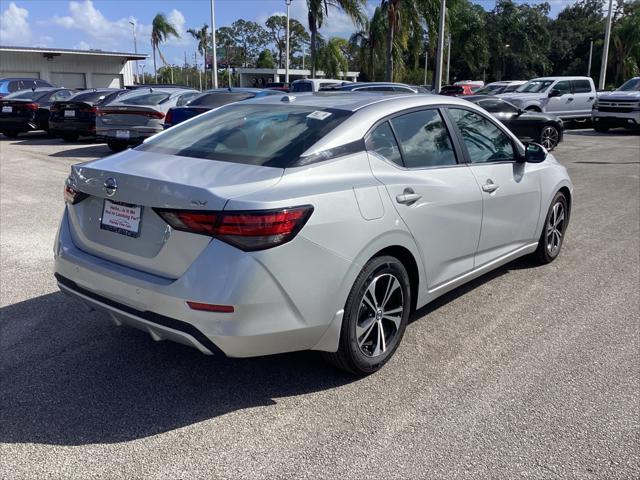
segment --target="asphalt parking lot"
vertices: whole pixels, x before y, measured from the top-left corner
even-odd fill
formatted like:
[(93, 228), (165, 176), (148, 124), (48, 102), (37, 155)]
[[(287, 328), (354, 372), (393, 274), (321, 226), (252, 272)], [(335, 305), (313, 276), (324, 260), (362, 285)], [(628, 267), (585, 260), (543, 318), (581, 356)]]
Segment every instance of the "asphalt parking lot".
[(537, 267), (524, 260), (516, 261), (449, 294), (417, 313), (396, 355), (382, 371), (357, 380), (328, 367), (312, 352), (244, 360), (207, 357), (195, 350), (167, 342), (155, 343), (146, 333), (113, 326), (103, 314), (86, 312), (80, 304), (59, 292), (52, 275), (52, 246), (62, 207), (62, 185), (71, 164), (107, 155), (107, 146), (85, 143), (67, 144), (37, 134), (0, 140), (0, 262), (0, 478), (404, 478), (601, 478), (638, 479), (640, 473), (640, 136), (622, 132), (598, 134), (590, 130), (570, 130), (554, 155), (567, 166), (575, 186), (573, 214), (561, 257), (549, 266)]

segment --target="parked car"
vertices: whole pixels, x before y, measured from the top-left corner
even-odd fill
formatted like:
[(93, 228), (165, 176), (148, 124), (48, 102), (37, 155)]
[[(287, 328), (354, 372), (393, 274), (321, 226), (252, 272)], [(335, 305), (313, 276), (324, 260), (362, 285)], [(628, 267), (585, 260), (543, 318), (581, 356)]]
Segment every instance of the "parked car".
[(465, 97), (465, 99), (483, 108), (493, 116), (499, 120), (520, 139), (532, 140), (544, 146), (547, 150), (551, 151), (562, 141), (564, 128), (562, 120), (555, 115), (539, 112), (525, 111), (520, 109), (503, 99), (492, 96), (480, 96), (477, 95)]
[(348, 91), (371, 92), (402, 93), (407, 93), (412, 94), (417, 93), (417, 89), (401, 83), (387, 82), (359, 82), (357, 83), (350, 83), (343, 85), (337, 85), (322, 87), (319, 91)]
[(513, 92), (517, 90), (521, 86), (527, 83), (526, 81), (499, 81), (490, 83), (479, 89), (474, 93), (477, 95), (494, 95)]
[(599, 132), (606, 132), (612, 127), (640, 128), (640, 77), (634, 77), (626, 82), (616, 90), (612, 92), (604, 92), (599, 94), (597, 100), (594, 102), (591, 114), (594, 129)]
[(564, 120), (583, 120), (591, 118), (592, 105), (596, 98), (596, 91), (593, 81), (590, 77), (546, 77), (533, 79), (520, 87), (516, 92), (498, 95), (521, 109), (555, 114)]
[(286, 82), (269, 82), (271, 83), (266, 83), (264, 88), (268, 89), (275, 90), (287, 93), (290, 91), (290, 84)]
[(473, 95), (476, 90), (481, 87), (468, 84), (462, 85), (448, 85), (442, 87), (439, 93), (440, 95), (451, 96), (460, 96)]
[(185, 105), (201, 92), (193, 90), (170, 88), (149, 88), (147, 89), (137, 89), (122, 95), (108, 105), (98, 111), (96, 119), (96, 136), (100, 139), (104, 140), (112, 151), (120, 151), (126, 149), (130, 145), (141, 143), (145, 139), (163, 130), (163, 126), (166, 114), (171, 107)]
[(66, 100), (54, 102), (50, 108), (49, 129), (50, 134), (59, 136), (65, 141), (69, 142), (76, 141), (81, 136), (96, 136), (96, 115), (100, 107), (107, 105), (128, 91), (123, 89), (93, 89), (80, 92)]
[(1, 99), (9, 94), (22, 90), (37, 88), (51, 88), (54, 86), (49, 83), (38, 78), (24, 77), (8, 77), (4, 78), (0, 78), (0, 99)]
[(292, 93), (315, 92), (319, 91), (322, 87), (346, 85), (352, 82), (342, 80), (330, 79), (300, 79), (292, 82), (290, 92)]
[(143, 329), (155, 339), (169, 339), (195, 347), (204, 353), (246, 357), (309, 349), (323, 351), (333, 364), (360, 375), (378, 370), (396, 352), (412, 312), (450, 290), (522, 255), (533, 254), (538, 263), (551, 263), (560, 252), (570, 216), (572, 188), (566, 169), (538, 144), (522, 144), (509, 130), (480, 108), (461, 99), (424, 95), (384, 96), (377, 94), (345, 94), (338, 97), (330, 95), (271, 96), (227, 105), (165, 131), (130, 151), (73, 166), (65, 187), (66, 205), (54, 249), (56, 278), (60, 288), (122, 323)]
[(6, 137), (16, 138), (20, 133), (37, 130), (44, 130), (48, 132), (49, 126), (50, 107), (53, 102), (70, 98), (75, 92), (69, 89), (50, 87), (18, 91), (4, 97), (0, 102), (0, 130)]
[(243, 88), (222, 88), (209, 90), (195, 97), (183, 106), (177, 106), (170, 109), (165, 116), (164, 128), (169, 128), (197, 115), (218, 107), (234, 102), (271, 95), (282, 95), (283, 91), (265, 89)]

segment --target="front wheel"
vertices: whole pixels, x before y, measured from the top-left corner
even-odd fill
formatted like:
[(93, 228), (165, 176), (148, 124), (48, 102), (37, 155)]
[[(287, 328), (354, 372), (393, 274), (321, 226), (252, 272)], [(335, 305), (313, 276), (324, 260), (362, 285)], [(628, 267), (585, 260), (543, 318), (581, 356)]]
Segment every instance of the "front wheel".
[(410, 313), (411, 299), (410, 279), (404, 266), (396, 257), (382, 256), (372, 259), (365, 265), (355, 281), (346, 303), (338, 350), (334, 353), (326, 353), (325, 358), (334, 366), (358, 375), (366, 375), (377, 371), (393, 356), (404, 334)]
[(564, 239), (569, 216), (567, 199), (563, 193), (558, 192), (551, 203), (539, 241), (537, 249), (533, 255), (534, 259), (541, 264), (546, 264), (550, 263), (559, 255)]
[(553, 125), (545, 125), (540, 132), (539, 137), (539, 143), (545, 147), (549, 151), (551, 151), (558, 145), (560, 136), (559, 130)]

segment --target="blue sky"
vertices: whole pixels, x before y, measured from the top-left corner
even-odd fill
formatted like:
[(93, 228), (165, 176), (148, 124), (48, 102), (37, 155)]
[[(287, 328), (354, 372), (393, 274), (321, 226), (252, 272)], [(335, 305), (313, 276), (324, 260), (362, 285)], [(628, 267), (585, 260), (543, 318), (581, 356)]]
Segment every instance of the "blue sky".
[[(149, 37), (151, 20), (157, 12), (164, 12), (182, 34), (180, 39), (173, 38), (162, 48), (169, 62), (183, 63), (185, 51), (191, 63), (195, 49), (195, 43), (186, 32), (186, 28), (196, 28), (210, 21), (209, 0), (30, 0), (1, 0), (0, 5), (0, 44), (15, 46), (40, 46), (47, 47), (133, 51), (133, 41), (130, 20), (137, 22), (138, 51), (144, 53), (151, 52)], [(217, 27), (228, 25), (238, 18), (250, 19), (262, 23), (272, 14), (286, 12), (284, 0), (215, 0)], [(353, 32), (353, 25), (345, 15), (336, 10), (330, 12), (327, 20), (321, 31), (326, 36), (337, 35), (347, 37)], [(292, 0), (291, 15), (306, 25), (306, 0)], [(551, 0), (552, 14), (556, 14), (562, 7), (575, 0)], [(492, 9), (495, 0), (473, 0), (487, 9)], [(368, 14), (372, 13), (379, 0), (370, 0), (367, 6)], [(536, 3), (540, 0), (533, 0), (529, 3)]]

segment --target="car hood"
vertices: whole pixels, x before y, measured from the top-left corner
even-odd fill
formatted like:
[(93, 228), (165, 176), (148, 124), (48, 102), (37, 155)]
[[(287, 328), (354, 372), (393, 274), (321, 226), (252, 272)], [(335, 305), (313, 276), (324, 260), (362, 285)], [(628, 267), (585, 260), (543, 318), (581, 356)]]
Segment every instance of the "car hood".
[(562, 125), (562, 120), (555, 115), (540, 112), (530, 111), (526, 111), (519, 116), (518, 119), (525, 120), (551, 121), (556, 122), (560, 125)]
[(598, 99), (603, 100), (613, 101), (618, 100), (640, 100), (640, 91), (615, 91), (611, 92), (602, 93), (598, 94)]
[(513, 93), (499, 94), (495, 97), (501, 98), (507, 101), (518, 101), (545, 96), (545, 93), (541, 92), (536, 93)]

